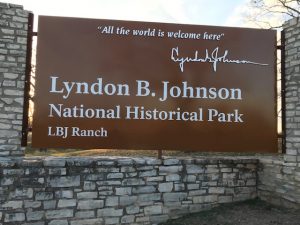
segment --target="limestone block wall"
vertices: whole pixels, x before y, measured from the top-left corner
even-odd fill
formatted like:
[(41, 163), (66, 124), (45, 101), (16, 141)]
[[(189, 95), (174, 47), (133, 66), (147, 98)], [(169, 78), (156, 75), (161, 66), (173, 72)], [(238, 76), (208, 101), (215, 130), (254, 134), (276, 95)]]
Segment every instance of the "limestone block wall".
[(263, 158), (259, 160), (258, 173), (258, 195), (261, 199), (273, 204), (289, 208), (300, 208), (300, 174), (298, 171), (298, 167), (291, 166), (281, 158), (274, 158)]
[(24, 10), (22, 6), (14, 5), (12, 4), (0, 3), (0, 156), (22, 156), (24, 153), (21, 147), (21, 133), (22, 129), (24, 81), (26, 62), (27, 28), (28, 24), (28, 12)]
[(191, 158), (183, 159), (170, 158), (162, 160), (150, 158), (53, 158), (25, 158), (21, 161), (5, 159), (0, 160), (0, 225), (17, 225), (21, 224), (32, 225), (79, 225), (126, 224), (130, 225), (155, 224), (190, 213), (211, 209), (219, 204), (245, 200), (257, 197), (256, 182), (257, 177), (256, 173), (258, 160), (254, 159), (245, 159), (207, 158), (195, 159)]
[(286, 154), (278, 158), (265, 158), (260, 160), (258, 195), (263, 199), (276, 204), (292, 207), (300, 208), (300, 23), (299, 18), (294, 18), (286, 23), (284, 26), (285, 38), (285, 60), (286, 98), (285, 97), (286, 103)]

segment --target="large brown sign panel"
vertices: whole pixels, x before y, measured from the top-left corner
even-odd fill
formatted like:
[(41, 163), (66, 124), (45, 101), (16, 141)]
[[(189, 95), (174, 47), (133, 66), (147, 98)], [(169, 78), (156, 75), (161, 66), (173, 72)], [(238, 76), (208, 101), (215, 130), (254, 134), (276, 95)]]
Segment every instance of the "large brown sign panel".
[(175, 150), (249, 152), (277, 152), (276, 86), (276, 36), (275, 31), (251, 29), (190, 25), (69, 18), (39, 16), (37, 65), (34, 120), (33, 118), (33, 147), (89, 148)]

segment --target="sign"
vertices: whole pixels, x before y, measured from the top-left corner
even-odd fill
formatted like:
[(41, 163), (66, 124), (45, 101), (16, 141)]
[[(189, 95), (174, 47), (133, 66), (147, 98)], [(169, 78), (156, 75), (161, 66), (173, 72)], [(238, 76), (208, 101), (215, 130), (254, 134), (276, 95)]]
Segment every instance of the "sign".
[(87, 148), (176, 150), (250, 152), (277, 152), (276, 81), (276, 31), (269, 30), (157, 23), (39, 16), (35, 103), (33, 126), (33, 147)]

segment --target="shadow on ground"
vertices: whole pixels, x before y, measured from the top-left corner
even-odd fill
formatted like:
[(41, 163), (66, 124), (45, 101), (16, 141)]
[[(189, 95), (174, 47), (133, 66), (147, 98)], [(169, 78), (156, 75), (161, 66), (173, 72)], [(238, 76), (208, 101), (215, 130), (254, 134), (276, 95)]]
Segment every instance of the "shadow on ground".
[(254, 199), (239, 203), (225, 204), (207, 211), (202, 212), (188, 215), (179, 219), (174, 220), (170, 220), (159, 225), (300, 225), (300, 210), (282, 208), (271, 205), (265, 202), (258, 199)]

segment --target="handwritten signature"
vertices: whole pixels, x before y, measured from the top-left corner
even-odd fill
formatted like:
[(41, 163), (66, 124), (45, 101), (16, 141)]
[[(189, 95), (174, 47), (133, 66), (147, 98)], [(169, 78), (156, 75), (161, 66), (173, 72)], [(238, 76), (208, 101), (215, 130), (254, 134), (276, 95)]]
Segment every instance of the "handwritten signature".
[(199, 53), (197, 49), (193, 57), (179, 57), (179, 47), (174, 47), (176, 48), (172, 48), (171, 55), (171, 59), (175, 62), (179, 63), (179, 65), (181, 72), (184, 72), (184, 65), (185, 63), (194, 62), (198, 62), (203, 63), (207, 62), (212, 63), (214, 73), (215, 71), (216, 73), (218, 63), (225, 63), (246, 64), (251, 64), (263, 66), (268, 66), (269, 64), (260, 63), (246, 60), (242, 59), (229, 59), (227, 58), (229, 51), (225, 50), (222, 56), (219, 56), (219, 47), (216, 47), (210, 54), (208, 49), (205, 50), (205, 57), (203, 58), (199, 57)]

